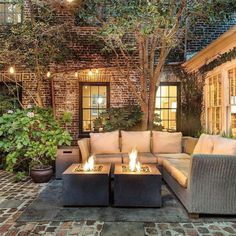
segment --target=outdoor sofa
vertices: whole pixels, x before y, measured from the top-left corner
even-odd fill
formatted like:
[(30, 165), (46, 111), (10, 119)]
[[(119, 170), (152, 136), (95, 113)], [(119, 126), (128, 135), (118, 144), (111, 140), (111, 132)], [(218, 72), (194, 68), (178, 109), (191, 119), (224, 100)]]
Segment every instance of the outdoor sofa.
[(83, 162), (86, 162), (90, 155), (94, 155), (96, 163), (125, 163), (129, 162), (128, 154), (135, 147), (138, 151), (138, 157), (140, 162), (144, 164), (157, 164), (162, 173), (163, 178), (174, 193), (179, 199), (190, 214), (197, 215), (201, 213), (208, 214), (236, 214), (236, 140), (224, 138), (216, 135), (210, 135), (202, 134), (199, 140), (191, 137), (183, 137), (180, 132), (173, 133), (154, 131), (120, 131), (116, 131), (105, 133), (91, 133), (89, 138), (80, 139), (78, 142)]

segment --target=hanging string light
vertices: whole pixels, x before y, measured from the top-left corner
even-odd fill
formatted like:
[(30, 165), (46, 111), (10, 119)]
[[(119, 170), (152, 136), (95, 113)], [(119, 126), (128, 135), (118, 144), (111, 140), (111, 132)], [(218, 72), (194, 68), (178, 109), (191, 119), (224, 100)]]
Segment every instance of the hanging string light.
[(47, 78), (50, 78), (51, 74), (49, 70), (47, 73)]
[(14, 66), (13, 68), (12, 65), (9, 69), (9, 73), (12, 74), (16, 73), (15, 72)]
[(78, 78), (78, 72), (75, 72), (75, 77)]

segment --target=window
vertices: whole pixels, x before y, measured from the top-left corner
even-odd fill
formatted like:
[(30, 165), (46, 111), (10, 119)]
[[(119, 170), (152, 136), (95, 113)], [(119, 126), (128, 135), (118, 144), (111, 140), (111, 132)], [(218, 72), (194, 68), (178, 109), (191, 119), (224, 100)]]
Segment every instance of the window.
[(208, 78), (208, 102), (207, 113), (208, 121), (207, 119), (208, 126), (208, 130), (211, 134), (212, 133), (218, 134), (221, 130), (221, 124), (222, 124), (221, 120), (222, 120), (221, 116), (222, 96), (222, 89), (221, 74), (219, 74)]
[(177, 126), (177, 120), (178, 112), (179, 104), (178, 106), (179, 101), (178, 96), (179, 98), (179, 94), (178, 90), (179, 86), (175, 83), (175, 84), (170, 83), (166, 84), (162, 83), (159, 87), (157, 91), (156, 98), (156, 108), (155, 113), (157, 113), (158, 114), (160, 119), (161, 119), (161, 123), (164, 128), (164, 130), (171, 131), (176, 131), (178, 127)]
[(21, 5), (16, 3), (16, 1), (11, 0), (7, 0), (5, 1), (0, 0), (0, 24), (14, 24), (21, 23), (22, 21), (22, 17), (23, 13)]
[(81, 83), (80, 88), (80, 132), (81, 134), (85, 134), (92, 131), (94, 127), (93, 122), (97, 117), (109, 107), (109, 83)]
[(230, 123), (232, 134), (235, 138), (236, 134), (236, 68), (235, 68), (228, 71), (228, 74), (230, 89), (229, 93), (230, 97), (230, 112), (231, 116)]

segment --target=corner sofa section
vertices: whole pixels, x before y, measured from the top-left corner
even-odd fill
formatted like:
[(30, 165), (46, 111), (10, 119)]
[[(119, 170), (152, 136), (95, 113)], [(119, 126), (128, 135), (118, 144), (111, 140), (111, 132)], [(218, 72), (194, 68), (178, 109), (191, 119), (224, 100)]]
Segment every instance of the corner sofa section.
[[(146, 131), (126, 132), (122, 131), (120, 138), (118, 132), (112, 135), (116, 137), (116, 141), (103, 139), (101, 134), (92, 134), (90, 139), (88, 138), (79, 140), (78, 143), (80, 149), (83, 162), (87, 161), (90, 154), (96, 154), (95, 162), (100, 163), (128, 163), (129, 159), (128, 154), (135, 145), (139, 152), (138, 154), (139, 162), (147, 164), (157, 164), (162, 173), (163, 178), (167, 184), (179, 199), (189, 213), (200, 214), (200, 213), (209, 214), (236, 214), (236, 140), (227, 139), (214, 135), (202, 135), (199, 140), (191, 137), (182, 137), (182, 133), (155, 132)], [(110, 145), (114, 143), (116, 152), (117, 153), (93, 153), (94, 135), (99, 139), (100, 145)], [(119, 151), (117, 151), (117, 142), (119, 146)], [(110, 152), (114, 149), (109, 147)]]

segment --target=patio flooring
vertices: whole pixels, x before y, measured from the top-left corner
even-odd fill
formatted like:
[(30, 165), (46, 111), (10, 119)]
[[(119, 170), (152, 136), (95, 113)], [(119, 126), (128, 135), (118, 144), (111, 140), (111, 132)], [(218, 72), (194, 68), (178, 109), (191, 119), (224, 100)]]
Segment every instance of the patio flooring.
[(126, 236), (133, 235), (137, 236), (146, 235), (192, 235), (190, 236), (199, 235), (212, 235), (219, 236), (227, 235), (236, 236), (236, 223), (234, 222), (197, 223), (153, 223), (127, 222), (128, 223), (121, 222), (110, 222), (88, 221), (79, 222), (75, 221), (69, 222), (54, 222), (50, 221), (46, 222), (40, 222), (20, 223), (16, 221), (24, 210), (38, 195), (48, 184), (34, 184), (31, 180), (21, 183), (14, 183), (14, 176), (4, 171), (0, 171), (0, 235), (3, 236), (7, 235), (12, 236), (17, 235), (21, 236), (36, 235), (48, 235), (52, 236), (55, 235), (59, 236), (70, 235), (84, 235), (88, 236), (97, 235), (102, 235), (106, 236), (109, 235), (120, 236), (118, 235)]

